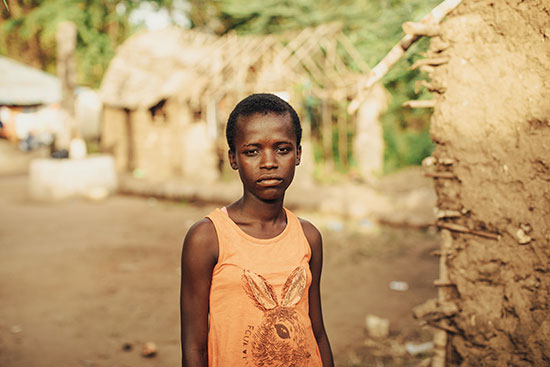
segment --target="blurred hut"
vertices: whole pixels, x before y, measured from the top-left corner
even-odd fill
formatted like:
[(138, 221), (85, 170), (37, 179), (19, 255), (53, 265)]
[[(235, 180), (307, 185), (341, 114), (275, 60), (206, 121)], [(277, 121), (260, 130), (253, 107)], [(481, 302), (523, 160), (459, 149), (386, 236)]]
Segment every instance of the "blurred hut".
[(26, 151), (37, 147), (42, 144), (49, 145), (52, 141), (54, 135), (63, 134), (63, 128), (59, 125), (58, 104), (61, 99), (61, 89), (59, 81), (55, 76), (11, 59), (0, 56), (0, 124), (1, 128), (0, 135)]
[[(351, 42), (341, 33), (339, 24), (330, 24), (284, 36), (238, 36), (232, 33), (221, 37), (178, 28), (140, 33), (127, 40), (119, 49), (108, 69), (101, 86), (100, 93), (104, 108), (101, 148), (114, 154), (118, 170), (154, 179), (181, 177), (198, 182), (208, 182), (218, 178), (226, 156), (226, 147), (223, 133), (227, 116), (234, 105), (246, 95), (256, 92), (273, 92), (285, 97), (301, 114), (304, 125), (304, 144), (309, 156), (303, 157), (303, 166), (299, 171), (298, 182), (307, 183), (312, 179), (313, 155), (308, 147), (311, 137), (321, 141), (327, 163), (332, 161), (334, 144), (339, 145), (339, 156), (348, 163), (348, 131), (355, 126), (354, 117), (346, 114), (346, 103), (355, 95), (358, 75), (349, 67), (350, 59), (361, 73), (368, 71)], [(333, 129), (338, 129), (340, 138), (333, 143)]]
[(9, 106), (30, 106), (57, 103), (61, 100), (61, 89), (59, 81), (56, 76), (29, 66), (6, 57), (0, 56), (0, 105)]
[[(0, 116), (1, 136), (20, 146), (21, 150), (30, 150), (43, 145), (49, 145), (54, 140), (67, 140), (68, 145), (69, 133), (68, 128), (63, 124), (59, 106), (61, 99), (61, 85), (59, 79), (53, 75), (8, 58), (0, 56)], [(99, 124), (101, 105), (96, 92), (84, 87), (77, 87), (77, 104), (76, 111), (80, 128), (85, 138), (97, 138), (99, 134)]]

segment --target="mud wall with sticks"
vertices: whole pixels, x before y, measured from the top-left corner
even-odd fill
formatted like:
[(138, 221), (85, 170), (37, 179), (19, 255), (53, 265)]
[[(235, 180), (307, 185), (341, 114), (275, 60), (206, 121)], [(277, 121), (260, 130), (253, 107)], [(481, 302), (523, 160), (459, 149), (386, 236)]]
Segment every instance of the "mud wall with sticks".
[(447, 333), (445, 360), (447, 366), (550, 366), (550, 2), (543, 0), (512, 1), (508, 0), (465, 0), (441, 24), (438, 36), (432, 38), (428, 58), (445, 58), (446, 63), (428, 69), (431, 81), (427, 86), (433, 91), (436, 102), (431, 124), (431, 133), (436, 146), (428, 173), (433, 176), (438, 197), (438, 225), (444, 233), (441, 267), (439, 309), (431, 323)]

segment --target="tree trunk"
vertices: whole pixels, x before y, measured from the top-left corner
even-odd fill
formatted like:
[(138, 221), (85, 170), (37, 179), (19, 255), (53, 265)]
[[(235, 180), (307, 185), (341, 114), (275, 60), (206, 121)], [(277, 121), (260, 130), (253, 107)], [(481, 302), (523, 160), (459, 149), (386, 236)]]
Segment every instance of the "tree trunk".
[(77, 76), (76, 71), (76, 62), (74, 56), (76, 45), (77, 32), (76, 25), (71, 22), (61, 22), (58, 26), (56, 38), (57, 44), (57, 72), (62, 88), (62, 107), (73, 119), (75, 114), (75, 96), (74, 91), (76, 87), (76, 80)]

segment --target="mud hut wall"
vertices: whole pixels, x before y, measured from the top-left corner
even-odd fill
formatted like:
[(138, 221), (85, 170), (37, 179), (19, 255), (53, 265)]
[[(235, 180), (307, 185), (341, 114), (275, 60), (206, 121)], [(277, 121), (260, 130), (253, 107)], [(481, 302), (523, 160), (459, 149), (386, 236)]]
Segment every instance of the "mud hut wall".
[(180, 176), (183, 170), (183, 150), (182, 145), (185, 126), (190, 124), (191, 114), (189, 109), (184, 104), (180, 104), (169, 98), (161, 109), (153, 112), (149, 109), (139, 108), (133, 113), (132, 124), (135, 146), (135, 168), (139, 168), (147, 178), (156, 179), (164, 179), (176, 176)]
[(106, 105), (103, 109), (102, 125), (101, 132), (101, 151), (114, 155), (115, 165), (118, 172), (124, 172), (128, 170), (129, 162), (128, 147), (129, 149), (129, 138), (127, 128), (127, 112), (123, 109)]
[[(451, 210), (460, 212), (460, 217), (440, 218), (439, 225), (454, 226), (451, 245), (444, 260), (448, 272), (450, 301), (456, 304), (458, 312), (448, 318), (447, 366), (550, 366), (550, 169), (550, 7), (539, 1), (512, 2), (465, 0), (441, 27), (441, 39), (433, 40), (429, 56), (447, 56), (450, 61), (430, 74), (432, 81), (443, 93), (436, 95), (437, 104), (432, 118), (431, 133), (436, 145), (435, 156), (440, 177), (435, 179), (440, 213)], [(442, 51), (441, 44), (448, 44)]]

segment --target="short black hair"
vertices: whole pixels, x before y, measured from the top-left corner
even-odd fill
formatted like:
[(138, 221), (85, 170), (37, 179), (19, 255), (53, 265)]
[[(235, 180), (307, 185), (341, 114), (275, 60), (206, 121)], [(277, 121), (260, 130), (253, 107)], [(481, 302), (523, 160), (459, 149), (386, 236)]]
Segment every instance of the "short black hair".
[(297, 146), (299, 146), (301, 141), (302, 131), (300, 120), (296, 112), (292, 106), (281, 98), (273, 94), (267, 93), (260, 93), (250, 95), (239, 102), (230, 114), (226, 126), (226, 136), (227, 142), (231, 151), (235, 152), (234, 138), (237, 132), (237, 122), (240, 116), (250, 116), (258, 113), (262, 113), (266, 114), (271, 113), (278, 115), (282, 115), (289, 114), (294, 127), (297, 141)]

